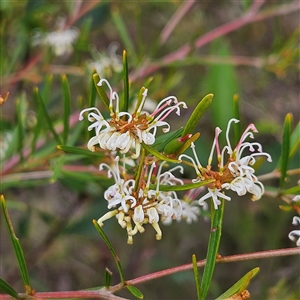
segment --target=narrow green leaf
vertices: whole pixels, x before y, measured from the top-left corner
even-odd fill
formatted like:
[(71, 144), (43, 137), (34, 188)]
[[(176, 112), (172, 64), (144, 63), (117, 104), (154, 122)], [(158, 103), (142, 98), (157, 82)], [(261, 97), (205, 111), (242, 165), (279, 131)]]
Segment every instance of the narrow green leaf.
[(136, 56), (132, 41), (126, 28), (126, 27), (125, 23), (120, 14), (119, 10), (115, 5), (112, 10), (112, 18), (117, 29), (119, 33), (119, 35), (123, 42), (125, 46), (125, 48), (128, 52), (131, 57), (135, 60), (136, 60)]
[(62, 167), (65, 161), (65, 155), (63, 154), (57, 161), (55, 165), (55, 167), (53, 175), (50, 181), (53, 183), (57, 180), (60, 175), (61, 175)]
[(45, 102), (46, 104), (48, 100), (51, 92), (51, 90), (53, 79), (53, 75), (48, 75), (47, 77), (46, 75), (45, 83), (42, 93), (42, 97)]
[(204, 113), (210, 105), (214, 96), (213, 94), (208, 94), (201, 100), (193, 111), (184, 128), (181, 136), (183, 137), (189, 134), (193, 133), (199, 121)]
[(70, 108), (71, 98), (69, 84), (66, 75), (62, 75), (61, 79), (62, 81), (63, 96), (64, 110), (63, 122), (64, 126), (63, 133), (63, 143), (66, 144), (67, 144), (68, 137), (69, 133), (69, 126)]
[(195, 281), (196, 285), (197, 294), (197, 298), (198, 300), (200, 299), (201, 291), (200, 282), (200, 278), (198, 270), (196, 255), (194, 254), (193, 253), (192, 258), (193, 268)]
[(39, 103), (42, 110), (42, 112), (45, 118), (49, 128), (53, 135), (55, 139), (58, 144), (61, 144), (60, 138), (56, 131), (55, 130), (53, 123), (48, 113), (47, 109), (43, 100), (41, 96), (37, 87), (35, 87), (34, 90), (34, 96), (37, 97)]
[(206, 258), (206, 262), (202, 278), (201, 287), (201, 295), (200, 299), (205, 300), (210, 286), (215, 266), (217, 256), (221, 237), (223, 215), (224, 213), (224, 200), (221, 200), (221, 205), (215, 211), (213, 204), (211, 204), (212, 209), (211, 230), (208, 246)]
[(129, 101), (129, 80), (128, 67), (127, 54), (125, 50), (123, 52), (123, 74), (124, 86), (123, 103), (120, 100), (120, 111), (126, 112), (128, 111)]
[(104, 104), (107, 108), (109, 111), (109, 105), (110, 101), (103, 87), (104, 86), (98, 86), (100, 79), (99, 75), (95, 73), (92, 77), (93, 77), (94, 83), (95, 86), (98, 94), (100, 98)]
[[(97, 92), (96, 87), (97, 86), (95, 82), (94, 81), (94, 77), (92, 77), (96, 74), (97, 75), (96, 71), (95, 71), (92, 76), (91, 79), (90, 87), (89, 92), (90, 92), (89, 97), (89, 107), (95, 107), (96, 97)], [(98, 80), (97, 84), (99, 82)]]
[(108, 238), (101, 227), (97, 222), (98, 221), (94, 220), (92, 221), (96, 229), (101, 236), (103, 240), (107, 246), (115, 260), (119, 273), (122, 285), (123, 284), (125, 284), (125, 280), (122, 268), (120, 262), (120, 260), (115, 251), (113, 247)]
[(286, 174), (288, 166), (290, 149), (291, 125), (292, 127), (292, 114), (288, 113), (290, 114), (287, 114), (283, 125), (282, 144), (280, 162), (280, 171), (281, 173), (279, 186), (281, 190), (283, 188), (286, 176)]
[(18, 294), (11, 286), (11, 285), (1, 278), (0, 279), (0, 292), (2, 292), (11, 296), (12, 296), (12, 297), (17, 299), (18, 298)]
[(16, 104), (17, 119), (18, 137), (18, 151), (20, 155), (20, 161), (23, 161), (23, 146), (25, 138), (24, 139), (25, 131), (24, 133), (26, 115), (27, 111), (27, 103), (26, 98), (25, 100), (23, 96), (22, 97), (17, 99)]
[[(209, 184), (210, 183), (216, 181), (213, 179), (209, 180), (207, 180), (195, 183), (180, 185), (159, 185), (159, 191), (181, 191), (188, 190), (201, 187)], [(154, 190), (156, 189), (156, 185), (154, 184), (150, 184), (150, 188)]]
[(290, 188), (282, 191), (283, 194), (293, 194), (297, 195), (295, 194), (300, 194), (300, 185), (296, 185), (296, 186)]
[(144, 143), (142, 143), (143, 148), (147, 150), (150, 153), (161, 160), (175, 163), (180, 163), (180, 160), (174, 159), (172, 159), (162, 154), (158, 151), (152, 147), (148, 145), (147, 145)]
[(168, 155), (175, 155), (176, 158), (178, 156), (190, 147), (191, 143), (196, 141), (200, 135), (200, 134), (198, 131), (196, 134), (192, 135), (193, 134), (189, 134), (185, 137), (179, 138), (177, 138), (169, 142), (164, 149), (164, 153)]
[(104, 153), (95, 151), (96, 152), (93, 152), (89, 150), (82, 148), (72, 146), (58, 145), (57, 148), (59, 150), (61, 150), (68, 153), (82, 155), (87, 156), (85, 155), (92, 156), (103, 157), (104, 155)]
[(184, 128), (180, 128), (180, 129), (166, 133), (163, 134), (157, 137), (154, 145), (153, 145), (157, 151), (161, 152), (166, 148), (167, 144), (171, 142), (173, 140), (180, 137), (182, 133), (183, 129)]
[(5, 200), (3, 195), (0, 196), (1, 200), (1, 204), (5, 219), (9, 232), (17, 259), (19, 267), (23, 282), (25, 286), (26, 290), (30, 292), (31, 290), (29, 282), (28, 270), (27, 267), (23, 251), (18, 238), (16, 237), (12, 223), (8, 213)]
[(144, 297), (144, 296), (140, 290), (134, 286), (130, 285), (126, 285), (126, 287), (128, 290), (129, 291), (130, 291), (132, 295), (139, 299), (143, 299)]
[(107, 268), (105, 270), (105, 287), (108, 288), (110, 287), (112, 276), (113, 273)]
[(300, 123), (299, 121), (291, 136), (290, 144), (290, 152), (289, 157), (291, 158), (296, 154), (300, 147)]
[(236, 294), (239, 294), (246, 289), (249, 284), (251, 280), (259, 271), (259, 267), (256, 267), (247, 273), (230, 288), (216, 299), (217, 300), (224, 300), (229, 298)]

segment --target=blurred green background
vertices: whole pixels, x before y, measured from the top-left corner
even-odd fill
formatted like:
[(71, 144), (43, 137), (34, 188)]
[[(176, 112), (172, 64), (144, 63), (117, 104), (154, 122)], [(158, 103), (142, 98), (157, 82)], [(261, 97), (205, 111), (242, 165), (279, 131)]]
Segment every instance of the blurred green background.
[[(91, 222), (108, 211), (102, 193), (112, 182), (98, 173), (99, 157), (66, 154), (56, 149), (57, 142), (50, 131), (39, 102), (33, 90), (38, 87), (56, 131), (62, 133), (64, 107), (61, 75), (66, 74), (70, 87), (71, 101), (70, 130), (67, 145), (84, 147), (88, 141), (87, 122), (77, 122), (79, 109), (88, 107), (92, 97), (92, 72), (97, 63), (102, 63), (101, 77), (106, 77), (122, 96), (122, 71), (120, 59), (123, 49), (127, 49), (130, 75), (130, 96), (132, 101), (142, 86), (147, 83), (149, 90), (148, 96), (156, 102), (169, 95), (174, 95), (181, 101), (185, 101), (189, 107), (180, 118), (169, 116), (173, 130), (183, 126), (197, 103), (209, 92), (215, 95), (212, 105), (196, 127), (202, 133), (197, 142), (201, 162), (205, 164), (212, 144), (215, 125), (225, 130), (228, 120), (234, 116), (233, 96), (238, 93), (242, 129), (254, 122), (260, 133), (255, 137), (272, 156), (273, 163), (264, 163), (259, 170), (260, 175), (270, 172), (276, 167), (280, 154), (282, 124), (287, 113), (293, 112), (295, 125), (299, 118), (299, 6), (296, 1), (261, 1), (250, 23), (242, 26), (243, 17), (252, 6), (252, 1), (123, 1), (1, 1), (1, 97), (10, 91), (9, 99), (1, 106), (1, 191), (4, 195), (17, 235), (20, 239), (27, 260), (32, 287), (39, 291), (77, 290), (103, 285), (105, 266), (114, 272), (113, 283), (118, 283), (119, 277), (112, 257)], [(191, 262), (192, 253), (199, 259), (205, 258), (210, 225), (209, 220), (200, 215), (199, 222), (189, 225), (182, 222), (163, 227), (163, 240), (155, 241), (153, 229), (149, 227), (144, 234), (135, 236), (133, 245), (126, 245), (126, 234), (113, 219), (108, 220), (103, 228), (114, 246), (123, 266), (126, 279), (131, 279), (148, 273)], [(278, 207), (283, 202), (278, 198), (265, 196), (259, 201), (252, 203), (248, 195), (226, 203), (220, 254), (227, 255), (295, 246), (286, 235), (295, 228), (291, 225), (293, 214), (281, 211)], [(248, 287), (253, 299), (300, 299), (299, 282), (300, 261), (298, 256), (217, 265), (209, 297), (214, 299), (252, 268), (259, 266), (261, 271)], [(138, 286), (147, 299), (197, 299), (192, 270), (148, 282)], [(20, 292), (23, 288), (12, 246), (1, 213), (1, 276)], [(64, 30), (71, 28), (78, 34), (69, 51), (59, 55), (51, 47), (44, 45), (42, 37), (60, 27)], [(236, 29), (214, 38), (213, 34), (235, 21)], [(299, 153), (290, 164), (289, 169), (299, 168)], [(278, 179), (272, 179), (264, 184), (274, 188), (278, 187)], [(296, 183), (299, 176), (290, 177), (287, 187)], [(133, 297), (127, 292), (119, 292), (126, 297)], [(192, 170), (187, 170), (185, 176), (192, 176)], [(104, 109), (97, 97), (96, 105)], [(112, 59), (106, 64), (107, 54)], [(39, 44), (33, 42), (40, 36)], [(110, 51), (116, 46), (116, 54)]]

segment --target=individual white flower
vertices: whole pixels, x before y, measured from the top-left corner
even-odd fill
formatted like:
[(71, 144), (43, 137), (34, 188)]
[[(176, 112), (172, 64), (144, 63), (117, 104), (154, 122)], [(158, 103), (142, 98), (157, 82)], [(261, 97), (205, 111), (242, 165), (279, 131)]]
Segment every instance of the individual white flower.
[(83, 113), (88, 112), (88, 120), (93, 123), (88, 128), (88, 130), (95, 129), (95, 135), (88, 141), (88, 149), (95, 152), (95, 146), (98, 145), (105, 150), (115, 151), (118, 150), (122, 154), (128, 153), (132, 148), (135, 152), (130, 156), (134, 159), (139, 158), (142, 143), (149, 145), (154, 144), (157, 130), (158, 127), (163, 127), (162, 130), (164, 133), (170, 131), (170, 126), (164, 119), (171, 113), (175, 111), (177, 115), (180, 115), (180, 106), (186, 109), (187, 105), (183, 102), (178, 102), (176, 97), (171, 96), (166, 98), (159, 102), (154, 112), (150, 114), (142, 113), (148, 90), (144, 89), (142, 101), (132, 114), (128, 112), (119, 112), (119, 96), (112, 88), (106, 79), (101, 79), (98, 85), (102, 86), (105, 83), (108, 87), (110, 92), (109, 97), (110, 103), (109, 101), (110, 119), (106, 120), (98, 109), (94, 107), (82, 110), (79, 117), (79, 120), (83, 120)]
[[(208, 184), (208, 193), (199, 199), (199, 204), (202, 204), (207, 198), (212, 198), (215, 209), (217, 209), (221, 202), (219, 198), (230, 200), (231, 198), (223, 194), (222, 189), (231, 190), (235, 192), (240, 196), (244, 195), (248, 193), (252, 194), (252, 200), (256, 200), (260, 199), (264, 192), (264, 187), (254, 174), (255, 170), (252, 166), (256, 161), (255, 156), (265, 156), (268, 161), (272, 161), (270, 155), (262, 151), (262, 146), (256, 142), (250, 142), (244, 141), (248, 138), (254, 138), (253, 133), (258, 131), (253, 124), (250, 124), (243, 133), (237, 145), (234, 149), (231, 146), (229, 135), (231, 124), (239, 122), (237, 119), (231, 119), (228, 124), (226, 132), (226, 138), (227, 144), (221, 151), (219, 144), (218, 138), (221, 132), (221, 129), (217, 127), (215, 131), (215, 136), (210, 154), (208, 160), (208, 164), (206, 168), (202, 166), (199, 160), (195, 149), (195, 145), (192, 142), (191, 146), (195, 159), (183, 153), (178, 159), (187, 158), (192, 162), (198, 178), (192, 181), (214, 180)], [(213, 155), (216, 150), (218, 165), (218, 171), (211, 170), (211, 164), (213, 160)], [(244, 156), (245, 150), (249, 150), (250, 154)], [(225, 156), (227, 156), (227, 161), (225, 160)]]
[[(288, 236), (291, 241), (296, 242), (296, 244), (299, 248), (300, 246), (300, 230), (294, 230), (290, 232)], [(296, 226), (299, 225), (300, 225), (300, 217), (298, 216), (294, 216), (293, 219), (292, 224)]]
[(72, 27), (65, 29), (65, 19), (59, 19), (56, 25), (57, 29), (55, 31), (46, 33), (37, 32), (33, 37), (33, 42), (32, 40), (33, 45), (42, 45), (50, 47), (57, 56), (60, 56), (64, 54), (71, 54), (73, 50), (72, 44), (78, 39), (80, 33), (78, 29), (74, 27)]

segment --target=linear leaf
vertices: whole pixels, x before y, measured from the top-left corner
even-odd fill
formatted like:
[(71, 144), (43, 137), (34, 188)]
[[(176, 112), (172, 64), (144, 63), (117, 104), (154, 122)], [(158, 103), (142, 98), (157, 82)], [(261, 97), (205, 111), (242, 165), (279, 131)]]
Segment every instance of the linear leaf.
[(115, 251), (113, 247), (108, 238), (101, 227), (96, 220), (94, 220), (92, 221), (96, 229), (101, 236), (103, 240), (107, 246), (115, 260), (119, 273), (122, 285), (123, 284), (125, 283), (125, 280), (122, 268), (120, 262), (120, 260)]
[(202, 300), (206, 299), (207, 294), (209, 289), (213, 274), (219, 247), (221, 236), (222, 227), (222, 223), (224, 211), (224, 200), (221, 200), (221, 205), (215, 210), (212, 204), (211, 232), (210, 234), (205, 265), (201, 283), (201, 295), (200, 299)]
[(123, 98), (123, 102), (120, 101), (120, 111), (128, 112), (129, 100), (129, 83), (128, 64), (127, 57), (127, 53), (124, 49), (123, 54), (123, 73), (124, 89)]
[(144, 297), (144, 296), (140, 290), (134, 286), (130, 285), (126, 285), (126, 287), (128, 290), (129, 291), (130, 291), (132, 295), (139, 299), (143, 299)]
[(48, 113), (47, 109), (43, 100), (41, 96), (37, 87), (35, 87), (34, 90), (34, 95), (40, 104), (40, 106), (42, 110), (42, 112), (45, 118), (49, 128), (53, 135), (55, 139), (58, 144), (61, 144), (60, 138), (56, 131), (55, 130), (53, 123)]
[(112, 18), (117, 29), (119, 33), (119, 35), (122, 40), (124, 44), (126, 49), (131, 57), (133, 57), (134, 60), (136, 60), (136, 54), (134, 49), (133, 44), (129, 35), (128, 31), (127, 31), (125, 23), (121, 16), (118, 8), (116, 7), (114, 7), (112, 11)]
[(200, 299), (201, 291), (200, 280), (198, 268), (197, 263), (196, 255), (194, 253), (192, 256), (193, 269), (194, 273), (194, 277), (196, 285), (197, 295), (197, 299)]
[(180, 163), (180, 160), (170, 158), (162, 154), (158, 151), (152, 147), (148, 145), (147, 145), (144, 143), (142, 143), (142, 145), (144, 148), (145, 149), (150, 153), (161, 160), (176, 163)]
[(85, 155), (92, 156), (103, 157), (104, 155), (104, 153), (100, 152), (93, 152), (89, 150), (82, 148), (71, 146), (62, 145), (58, 145), (57, 148), (59, 150), (61, 150), (65, 152), (75, 154), (82, 155), (87, 156)]
[(292, 157), (297, 153), (297, 151), (300, 147), (300, 123), (299, 121), (293, 132), (291, 136), (291, 141), (289, 157), (291, 158)]
[(5, 219), (9, 232), (18, 263), (23, 282), (25, 286), (26, 290), (30, 292), (31, 290), (29, 282), (29, 279), (27, 266), (22, 248), (18, 238), (16, 237), (12, 223), (8, 213), (5, 200), (3, 195), (0, 196), (1, 200), (1, 204)]
[[(89, 107), (95, 107), (96, 97), (97, 92), (96, 88), (96, 84), (95, 84), (93, 76), (94, 76), (95, 73), (97, 75), (96, 71), (95, 71), (92, 76), (91, 79), (89, 94)], [(97, 84), (99, 82), (98, 80)]]
[(69, 84), (66, 75), (62, 75), (62, 79), (61, 77), (62, 82), (63, 96), (64, 110), (63, 123), (64, 127), (63, 132), (63, 143), (66, 144), (67, 144), (68, 137), (69, 133), (69, 126), (70, 108), (71, 98)]
[(208, 94), (201, 100), (193, 111), (184, 128), (182, 133), (182, 137), (187, 136), (185, 135), (189, 134), (193, 133), (199, 121), (204, 113), (211, 104), (214, 96), (213, 94)]
[(2, 292), (11, 296), (12, 296), (12, 297), (17, 299), (18, 298), (18, 294), (11, 286), (11, 285), (1, 278), (0, 279), (0, 292)]
[[(214, 179), (210, 180), (207, 180), (195, 183), (180, 185), (159, 185), (159, 190), (162, 191), (181, 191), (188, 190), (201, 187), (206, 185), (214, 181)], [(154, 184), (150, 184), (150, 188), (154, 190), (156, 189), (156, 185)]]
[(109, 111), (109, 105), (110, 101), (103, 87), (104, 86), (98, 86), (100, 79), (99, 75), (95, 73), (92, 77), (93, 77), (94, 83), (95, 86), (98, 94), (100, 98), (104, 104), (107, 108)]
[(217, 300), (224, 300), (229, 298), (236, 294), (239, 294), (246, 289), (249, 284), (251, 280), (259, 271), (259, 267), (257, 267), (248, 272), (239, 280), (230, 288), (216, 299)]
[(285, 181), (287, 169), (288, 167), (290, 148), (291, 127), (292, 125), (292, 113), (291, 115), (290, 113), (286, 115), (285, 120), (283, 126), (282, 140), (282, 144), (280, 162), (280, 171), (281, 173), (279, 186), (281, 190), (282, 189)]
[(105, 270), (105, 287), (108, 288), (110, 287), (112, 276), (113, 273), (107, 268)]

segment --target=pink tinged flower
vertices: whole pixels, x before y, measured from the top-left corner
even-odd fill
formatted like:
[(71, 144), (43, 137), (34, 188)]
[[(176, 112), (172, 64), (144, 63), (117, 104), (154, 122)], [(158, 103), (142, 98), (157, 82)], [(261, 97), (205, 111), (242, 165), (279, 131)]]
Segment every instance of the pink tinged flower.
[[(300, 230), (294, 230), (290, 232), (288, 236), (291, 241), (296, 242), (297, 247), (300, 247)], [(300, 217), (296, 216), (294, 216), (293, 219), (292, 224), (296, 226), (299, 225), (300, 225)]]
[(222, 202), (218, 199), (220, 198), (224, 199), (228, 201), (229, 201), (232, 199), (228, 196), (227, 196), (221, 192), (220, 193), (221, 189), (216, 189), (218, 188), (212, 189), (208, 188), (208, 193), (206, 194), (197, 201), (199, 201), (199, 205), (203, 205), (203, 203), (206, 199), (211, 198), (212, 198), (215, 210), (216, 209), (218, 209), (218, 207), (221, 203)]

